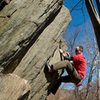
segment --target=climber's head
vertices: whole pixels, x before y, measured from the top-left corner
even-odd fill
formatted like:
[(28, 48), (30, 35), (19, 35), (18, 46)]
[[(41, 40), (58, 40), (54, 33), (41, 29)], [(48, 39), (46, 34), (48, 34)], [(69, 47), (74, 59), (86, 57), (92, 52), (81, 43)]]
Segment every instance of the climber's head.
[(81, 46), (77, 46), (75, 50), (76, 55), (78, 53), (82, 53), (83, 51), (83, 47)]

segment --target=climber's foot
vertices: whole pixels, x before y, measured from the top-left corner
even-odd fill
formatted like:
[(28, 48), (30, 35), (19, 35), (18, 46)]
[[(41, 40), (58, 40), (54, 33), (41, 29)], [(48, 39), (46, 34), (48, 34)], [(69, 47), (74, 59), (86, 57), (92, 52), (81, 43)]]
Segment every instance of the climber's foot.
[(50, 91), (54, 94), (56, 94), (56, 93), (59, 88), (61, 84), (61, 79), (58, 79), (55, 85), (54, 84), (54, 88)]
[(53, 72), (53, 65), (50, 65), (47, 61), (46, 66), (48, 68), (48, 72)]

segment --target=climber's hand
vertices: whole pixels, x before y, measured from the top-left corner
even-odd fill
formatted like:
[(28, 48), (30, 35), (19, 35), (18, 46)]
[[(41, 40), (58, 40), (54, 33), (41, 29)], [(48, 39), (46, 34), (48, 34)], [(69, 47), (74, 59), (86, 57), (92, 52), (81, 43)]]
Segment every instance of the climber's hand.
[(63, 53), (63, 50), (61, 49), (59, 49), (60, 53), (64, 54)]
[(68, 52), (66, 52), (66, 54), (69, 58), (70, 57), (70, 53)]
[(61, 49), (59, 49), (60, 52), (65, 58), (66, 54), (67, 53), (63, 53), (65, 52)]

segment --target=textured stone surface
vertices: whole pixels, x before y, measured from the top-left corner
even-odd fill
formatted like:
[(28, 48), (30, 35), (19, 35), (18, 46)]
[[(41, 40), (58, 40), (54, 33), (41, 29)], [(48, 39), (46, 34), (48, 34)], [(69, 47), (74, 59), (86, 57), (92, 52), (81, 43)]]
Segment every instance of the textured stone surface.
[(27, 80), (21, 78), (16, 75), (12, 74), (7, 74), (9, 75), (1, 75), (0, 78), (0, 100), (21, 100), (23, 98), (27, 98), (30, 90), (30, 86)]
[(59, 41), (60, 41), (67, 26), (70, 20), (70, 16), (69, 11), (63, 6), (62, 8), (63, 2), (63, 0), (12, 0), (9, 4), (4, 7), (0, 12), (0, 63), (0, 71), (5, 74), (9, 73), (13, 73), (27, 80), (31, 86), (31, 91), (29, 96), (29, 100), (45, 100), (46, 97), (48, 93), (55, 83), (60, 74), (55, 73), (53, 74), (47, 73), (47, 71), (45, 67), (45, 64), (48, 60), (48, 62), (53, 63), (59, 61), (60, 61), (60, 55), (58, 50), (59, 46)]
[[(51, 74), (52, 75), (47, 75), (47, 72), (45, 76), (44, 69), (44, 65), (49, 59), (51, 64), (52, 63), (59, 61), (60, 61), (60, 56), (57, 48), (59, 47), (59, 41), (61, 36), (62, 36), (61, 34), (66, 27), (67, 23), (68, 18), (67, 20), (66, 18), (67, 16), (66, 12), (67, 13), (65, 8), (62, 8), (61, 11), (52, 23), (43, 31), (41, 35), (35, 43), (28, 51), (18, 66), (15, 70), (14, 73), (29, 80), (31, 85), (32, 85), (32, 96), (33, 100), (38, 100), (40, 99), (40, 95), (43, 99), (44, 98), (46, 97), (42, 97), (42, 95), (45, 96), (45, 92), (47, 94), (46, 92), (48, 92), (49, 88), (46, 87), (49, 85), (53, 86), (52, 85), (52, 84), (55, 78), (57, 79), (57, 75), (56, 77)], [(55, 55), (55, 59), (51, 57), (54, 57)], [(38, 94), (35, 93), (39, 92), (38, 93)]]
[[(62, 5), (62, 1), (64, 0), (28, 0), (13, 0), (10, 4), (5, 7), (0, 13), (0, 23), (2, 23), (0, 26), (0, 61), (1, 67), (8, 67), (9, 65), (12, 66), (15, 61), (17, 62), (20, 61), (25, 54), (32, 45), (36, 40), (45, 28), (55, 17), (59, 11)], [(15, 60), (17, 59), (17, 61)]]
[[(75, 91), (71, 90), (68, 90), (64, 89), (66, 90), (62, 89), (58, 89), (58, 90), (54, 96), (54, 94), (50, 94), (47, 98), (47, 100), (78, 100), (75, 95)], [(84, 100), (84, 99), (83, 98), (83, 100)]]

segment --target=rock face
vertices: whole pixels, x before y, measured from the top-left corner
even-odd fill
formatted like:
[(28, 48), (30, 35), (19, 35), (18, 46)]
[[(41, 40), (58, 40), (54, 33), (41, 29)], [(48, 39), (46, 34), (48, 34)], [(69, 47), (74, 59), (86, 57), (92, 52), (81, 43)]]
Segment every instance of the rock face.
[(30, 91), (30, 86), (27, 81), (27, 80), (21, 78), (16, 75), (12, 74), (7, 74), (9, 75), (1, 75), (0, 78), (0, 100), (22, 100), (23, 97), (24, 99), (28, 98), (28, 95)]
[[(46, 71), (45, 64), (47, 61), (53, 63), (59, 61), (60, 61), (60, 55), (58, 49), (60, 44), (59, 44), (65, 30), (70, 20), (70, 16), (69, 12), (63, 5), (63, 0), (12, 0), (9, 4), (2, 6), (2, 8), (0, 12), (0, 59), (0, 72), (4, 74), (8, 74), (10, 73), (15, 74), (22, 78), (23, 78), (28, 81), (31, 87), (29, 96), (28, 100), (45, 100), (46, 97), (55, 83), (60, 74), (58, 73), (51, 74)], [(7, 100), (9, 99), (4, 99)], [(15, 100), (17, 99), (12, 99)]]
[[(47, 97), (47, 100), (78, 100), (79, 98), (78, 99), (76, 95), (75, 97), (75, 91), (71, 90), (58, 89), (55, 95), (51, 94)], [(78, 95), (78, 97), (79, 97), (79, 96)], [(83, 98), (83, 100), (84, 100), (84, 99)]]

